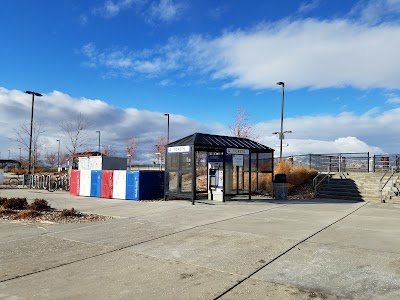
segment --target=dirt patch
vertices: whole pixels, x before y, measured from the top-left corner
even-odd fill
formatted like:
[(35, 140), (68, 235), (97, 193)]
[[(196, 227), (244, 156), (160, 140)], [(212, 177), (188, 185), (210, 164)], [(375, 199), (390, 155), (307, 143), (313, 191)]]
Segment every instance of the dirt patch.
[(51, 223), (74, 223), (93, 222), (110, 220), (112, 217), (93, 214), (85, 214), (77, 211), (73, 208), (60, 211), (55, 210), (48, 205), (47, 201), (43, 199), (35, 199), (35, 201), (29, 205), (26, 198), (0, 198), (0, 220), (9, 220), (34, 223), (34, 222)]

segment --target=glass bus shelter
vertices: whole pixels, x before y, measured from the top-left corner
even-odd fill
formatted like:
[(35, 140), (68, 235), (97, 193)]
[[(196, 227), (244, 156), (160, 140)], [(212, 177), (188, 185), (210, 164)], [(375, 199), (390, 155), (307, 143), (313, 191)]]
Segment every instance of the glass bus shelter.
[(206, 197), (211, 200), (223, 201), (239, 195), (244, 195), (251, 199), (252, 194), (261, 193), (269, 193), (268, 187), (272, 187), (274, 155), (274, 149), (268, 147), (249, 139), (199, 133), (195, 133), (167, 145), (166, 149), (165, 172), (165, 186), (164, 199), (191, 199), (193, 205), (198, 197)]

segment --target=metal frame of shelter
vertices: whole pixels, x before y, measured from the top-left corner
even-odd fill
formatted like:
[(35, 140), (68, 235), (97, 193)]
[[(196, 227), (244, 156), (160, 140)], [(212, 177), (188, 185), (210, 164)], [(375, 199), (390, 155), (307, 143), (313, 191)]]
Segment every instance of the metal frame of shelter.
[[(198, 193), (208, 192), (209, 186), (209, 179), (208, 164), (210, 155), (218, 155), (222, 156), (223, 162), (223, 192), (222, 201), (231, 196), (242, 195), (248, 195), (248, 199), (251, 199), (251, 193), (259, 190), (259, 174), (264, 173), (271, 173), (271, 181), (273, 177), (274, 161), (274, 149), (261, 144), (250, 139), (199, 133), (198, 132), (168, 144), (165, 153), (165, 185), (164, 199), (172, 198), (191, 199), (193, 205)], [(197, 182), (197, 165), (200, 160), (207, 165), (207, 191), (198, 191), (196, 186)], [(243, 166), (239, 169), (233, 161), (233, 155), (243, 155)], [(196, 154), (200, 152), (206, 152), (208, 156), (200, 158)], [(255, 189), (252, 189), (252, 174), (255, 174), (255, 185)], [(232, 188), (236, 181), (236, 189)], [(242, 183), (239, 191), (239, 181)]]
[(17, 169), (21, 169), (21, 162), (16, 160), (6, 159), (0, 159), (0, 169), (4, 169), (8, 171), (6, 172), (14, 171)]

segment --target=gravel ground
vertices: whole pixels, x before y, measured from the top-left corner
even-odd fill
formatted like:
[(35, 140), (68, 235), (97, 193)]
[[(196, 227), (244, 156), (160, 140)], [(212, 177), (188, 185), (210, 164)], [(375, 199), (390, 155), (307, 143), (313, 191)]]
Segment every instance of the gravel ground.
[(76, 223), (91, 222), (104, 221), (112, 219), (112, 217), (93, 214), (84, 214), (76, 211), (68, 210), (69, 215), (65, 215), (65, 212), (52, 210), (38, 212), (29, 210), (12, 210), (0, 209), (0, 220), (15, 220), (23, 222), (29, 222), (33, 223), (37, 222), (48, 223), (57, 223), (61, 224), (70, 223)]

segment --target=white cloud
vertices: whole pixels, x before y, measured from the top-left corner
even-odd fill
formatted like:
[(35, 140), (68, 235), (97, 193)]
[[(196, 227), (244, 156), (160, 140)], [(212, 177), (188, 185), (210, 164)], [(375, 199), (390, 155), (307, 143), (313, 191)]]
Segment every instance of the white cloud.
[(301, 3), (298, 10), (301, 13), (307, 13), (317, 8), (320, 4), (320, 0), (309, 0), (311, 1), (306, 1)]
[[(97, 150), (97, 135), (96, 130), (101, 130), (102, 148), (113, 144), (117, 151), (117, 155), (124, 156), (127, 141), (132, 135), (139, 140), (139, 160), (145, 160), (147, 153), (151, 152), (160, 134), (166, 134), (166, 125), (164, 112), (138, 110), (134, 108), (122, 109), (114, 107), (99, 99), (75, 98), (59, 91), (54, 91), (39, 97), (35, 97), (34, 120), (40, 122), (46, 131), (42, 136), (42, 151), (57, 151), (58, 144), (56, 140), (61, 138), (61, 148), (64, 149), (67, 140), (59, 125), (65, 120), (69, 120), (76, 117), (80, 112), (89, 124), (88, 134), (91, 138), (88, 148), (83, 150)], [(19, 145), (12, 140), (15, 136), (15, 130), (21, 126), (30, 124), (31, 102), (31, 97), (21, 91), (15, 90), (9, 90), (0, 86), (0, 124), (2, 131), (0, 138), (0, 152), (2, 156), (10, 150), (12, 158), (19, 158)], [(197, 132), (207, 132), (214, 133), (222, 128), (222, 124), (201, 124), (182, 115), (170, 114), (171, 139), (176, 139)], [(25, 157), (27, 152), (22, 151)]]
[[(305, 116), (294, 118), (285, 118), (284, 123), (284, 130), (290, 130), (294, 132), (285, 135), (284, 143), (289, 143), (289, 147), (285, 148), (284, 152), (292, 154), (317, 153), (352, 152), (370, 152), (376, 154), (386, 152), (395, 154), (400, 152), (400, 142), (396, 137), (400, 129), (400, 124), (397, 120), (400, 113), (400, 107), (385, 111), (381, 111), (374, 109), (368, 111), (361, 115), (356, 115), (352, 113), (343, 113), (336, 115), (329, 115)], [(280, 131), (280, 120), (272, 120), (268, 122), (256, 124), (254, 128), (258, 136), (262, 137), (261, 142), (267, 145), (274, 145), (279, 144), (279, 140), (271, 132)], [(361, 142), (361, 143), (355, 142), (355, 139)], [(274, 147), (276, 150), (280, 147)]]
[(157, 3), (158, 2), (153, 2), (151, 6), (149, 12), (151, 22), (152, 21), (159, 21), (168, 22), (173, 21), (180, 17), (181, 14), (183, 10), (183, 6), (176, 1), (170, 0), (161, 0)]
[(384, 19), (391, 18), (398, 18), (398, 14), (400, 13), (400, 0), (374, 0), (364, 1), (364, 0), (358, 2), (353, 8), (349, 14), (351, 16), (355, 16), (359, 18), (363, 22), (370, 24), (375, 24), (380, 22)]
[[(133, 108), (122, 109), (114, 107), (98, 99), (74, 98), (57, 90), (39, 97), (35, 98), (35, 110), (34, 119), (40, 121), (47, 130), (43, 136), (42, 144), (46, 146), (45, 151), (56, 151), (58, 145), (56, 140), (61, 139), (62, 148), (65, 147), (66, 140), (59, 126), (63, 120), (67, 120), (75, 116), (80, 112), (89, 123), (88, 134), (92, 139), (87, 150), (97, 149), (97, 130), (101, 131), (102, 146), (114, 145), (117, 150), (117, 155), (125, 156), (125, 143), (131, 136), (135, 136), (139, 141), (139, 160), (148, 162), (149, 156), (159, 135), (166, 132), (166, 128), (164, 112), (146, 111)], [(295, 118), (288, 118), (284, 120), (284, 129), (294, 131), (286, 135), (284, 142), (290, 145), (283, 149), (284, 156), (310, 153), (369, 152), (373, 154), (390, 153), (395, 154), (400, 152), (400, 141), (395, 138), (400, 130), (400, 124), (397, 120), (400, 113), (400, 108), (380, 112), (376, 110), (369, 111), (359, 116), (349, 113), (343, 113), (338, 115), (306, 116)], [(2, 131), (0, 138), (0, 151), (3, 155), (11, 150), (11, 156), (17, 157), (19, 145), (9, 139), (15, 135), (13, 129), (29, 122), (31, 103), (31, 97), (21, 91), (7, 89), (0, 87), (0, 124)], [(170, 115), (171, 139), (178, 139), (196, 132), (200, 132), (227, 135), (228, 127), (221, 123), (203, 124), (181, 115)], [(254, 125), (255, 134), (260, 142), (279, 151), (279, 139), (271, 132), (279, 131), (280, 120), (273, 120)]]
[(212, 38), (208, 38), (198, 35), (194, 35), (186, 39), (169, 39), (164, 46), (157, 45), (154, 49), (125, 49), (98, 50), (91, 44), (85, 45), (82, 50), (86, 57), (88, 65), (111, 69), (118, 75), (129, 76), (153, 75), (179, 70), (185, 73), (210, 77), (215, 80), (220, 80), (224, 88), (248, 88), (256, 90), (276, 87), (275, 81), (284, 80), (288, 89), (309, 88), (315, 89), (348, 86), (361, 89), (377, 88), (400, 89), (400, 61), (397, 56), (400, 51), (400, 25), (395, 23), (383, 23), (372, 26), (343, 19), (324, 21), (313, 19), (287, 20), (274, 23), (264, 23), (247, 30), (226, 31), (223, 35)]
[(197, 54), (191, 58), (199, 68), (211, 70), (213, 78), (227, 81), (225, 87), (261, 89), (274, 87), (277, 79), (283, 78), (288, 83), (288, 88), (301, 88), (305, 87), (318, 88), (351, 86), (358, 88), (380, 87), (385, 88), (400, 88), (400, 62), (397, 58), (400, 47), (400, 26), (393, 24), (383, 24), (372, 27), (344, 20), (322, 21), (311, 19), (292, 21), (288, 20), (270, 24), (262, 24), (250, 30), (240, 30), (233, 32), (227, 32), (222, 36), (212, 39), (196, 37), (188, 44), (194, 49), (186, 52)]
[(382, 154), (385, 152), (380, 148), (375, 146), (371, 146), (355, 137), (348, 136), (350, 137), (343, 137), (332, 140), (325, 141), (321, 140), (306, 140), (288, 139), (287, 141), (289, 145), (288, 147), (284, 149), (284, 156), (315, 153), (313, 154), (341, 153), (364, 153), (368, 152), (372, 155), (377, 154)]
[(173, 83), (172, 81), (168, 79), (164, 79), (165, 80), (161, 80), (159, 83), (160, 86), (169, 86), (173, 84)]
[[(135, 14), (141, 18), (150, 25), (157, 25), (161, 22), (166, 23), (176, 21), (181, 17), (185, 10), (186, 4), (180, 0), (107, 0), (92, 10), (93, 14), (107, 19), (116, 18), (123, 10), (133, 10)], [(83, 25), (87, 23), (87, 18), (83, 21)]]
[(101, 16), (105, 18), (111, 18), (115, 17), (119, 14), (121, 10), (127, 9), (131, 7), (133, 3), (138, 2), (139, 1), (131, 0), (122, 0), (116, 1), (106, 0), (101, 6), (94, 9), (93, 13)]
[(224, 6), (216, 6), (218, 7), (213, 7), (209, 8), (208, 13), (209, 16), (214, 20), (218, 20), (224, 15), (227, 10), (228, 9)]
[(147, 76), (157, 76), (169, 71), (178, 69), (180, 65), (180, 61), (184, 55), (178, 40), (170, 39), (166, 45), (158, 47), (154, 49), (130, 50), (124, 47), (122, 48), (114, 48), (110, 50), (100, 50), (92, 43), (87, 43), (81, 47), (80, 52), (87, 60), (83, 63), (85, 66), (101, 68), (106, 70), (105, 72), (112, 70), (123, 76), (138, 76), (142, 75)]
[(387, 99), (386, 103), (393, 104), (400, 104), (400, 96), (399, 96), (395, 94), (389, 94), (388, 97), (388, 101)]

